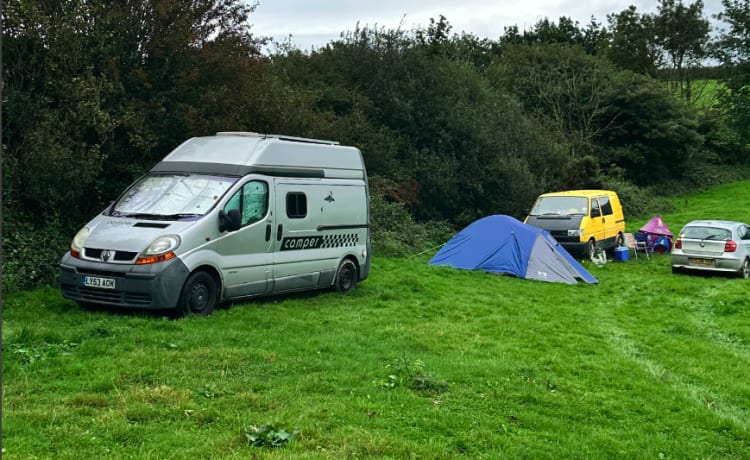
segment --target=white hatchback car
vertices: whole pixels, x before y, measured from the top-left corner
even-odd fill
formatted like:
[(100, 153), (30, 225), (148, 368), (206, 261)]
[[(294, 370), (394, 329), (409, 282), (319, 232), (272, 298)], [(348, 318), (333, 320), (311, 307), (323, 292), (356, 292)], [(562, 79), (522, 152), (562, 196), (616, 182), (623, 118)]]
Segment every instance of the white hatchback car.
[(674, 243), (671, 255), (672, 273), (678, 273), (689, 270), (712, 271), (735, 273), (740, 277), (747, 279), (750, 275), (750, 226), (744, 223), (731, 221), (709, 220), (696, 220), (688, 223), (679, 233)]

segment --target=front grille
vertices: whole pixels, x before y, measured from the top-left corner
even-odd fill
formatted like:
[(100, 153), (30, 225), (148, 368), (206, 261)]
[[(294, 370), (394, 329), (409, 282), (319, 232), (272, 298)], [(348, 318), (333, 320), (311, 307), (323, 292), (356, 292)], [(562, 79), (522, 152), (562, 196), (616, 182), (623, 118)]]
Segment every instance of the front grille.
[[(111, 250), (115, 254), (107, 261), (122, 262), (130, 262), (134, 260), (137, 255), (137, 252), (125, 251), (117, 251)], [(104, 249), (88, 248), (84, 248), (84, 257), (89, 259), (93, 259), (101, 261), (102, 253), (103, 255)]]
[(152, 301), (150, 294), (140, 293), (125, 293), (125, 303), (132, 305), (150, 305)]
[(84, 287), (80, 287), (77, 289), (73, 286), (62, 286), (63, 292), (73, 298), (79, 299), (83, 301), (94, 301), (103, 302), (111, 304), (127, 305), (148, 306), (152, 304), (152, 298), (150, 294), (144, 293), (136, 293), (96, 289)]
[(123, 296), (121, 292), (88, 288), (84, 287), (80, 287), (80, 298), (83, 300), (107, 302), (120, 304), (124, 302), (122, 302)]

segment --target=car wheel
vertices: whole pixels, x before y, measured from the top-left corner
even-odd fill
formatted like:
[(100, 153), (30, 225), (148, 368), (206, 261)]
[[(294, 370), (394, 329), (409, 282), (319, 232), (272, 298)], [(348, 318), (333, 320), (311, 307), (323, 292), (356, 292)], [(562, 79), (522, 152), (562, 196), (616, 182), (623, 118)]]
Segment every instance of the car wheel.
[(183, 288), (181, 293), (178, 307), (183, 315), (187, 315), (192, 314), (200, 316), (207, 316), (213, 313), (216, 301), (217, 293), (217, 287), (214, 278), (208, 273), (204, 271), (199, 271), (189, 276)]
[(740, 278), (747, 279), (750, 277), (750, 258), (746, 258), (744, 261), (742, 266), (738, 272), (738, 275)]
[(344, 259), (337, 270), (335, 282), (335, 289), (340, 293), (345, 293), (353, 289), (357, 283), (358, 273), (356, 264), (350, 259)]
[(588, 259), (593, 260), (596, 255), (597, 248), (596, 243), (594, 239), (590, 239), (587, 243), (585, 247), (584, 254)]

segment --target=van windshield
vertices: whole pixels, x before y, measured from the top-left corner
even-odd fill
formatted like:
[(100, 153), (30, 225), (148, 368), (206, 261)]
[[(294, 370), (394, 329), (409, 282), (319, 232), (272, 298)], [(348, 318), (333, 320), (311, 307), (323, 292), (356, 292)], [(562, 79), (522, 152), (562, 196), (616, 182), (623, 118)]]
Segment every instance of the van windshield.
[(233, 177), (193, 174), (166, 174), (162, 175), (147, 175), (128, 189), (126, 193), (114, 204), (110, 212), (112, 216), (132, 217), (148, 219), (168, 219), (173, 220), (197, 218), (207, 213), (237, 179)]
[(557, 216), (584, 215), (588, 215), (588, 199), (585, 197), (563, 196), (550, 196), (539, 198), (530, 212), (530, 216)]

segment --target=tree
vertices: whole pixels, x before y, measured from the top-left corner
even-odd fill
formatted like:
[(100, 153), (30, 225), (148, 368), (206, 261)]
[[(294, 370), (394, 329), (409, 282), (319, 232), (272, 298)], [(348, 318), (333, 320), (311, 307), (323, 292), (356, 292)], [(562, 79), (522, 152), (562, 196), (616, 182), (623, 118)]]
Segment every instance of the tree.
[(708, 48), (710, 27), (709, 21), (703, 17), (703, 1), (699, 0), (686, 6), (679, 0), (659, 0), (658, 13), (655, 17), (654, 24), (658, 43), (668, 58), (668, 62), (674, 74), (673, 78), (681, 96), (688, 101), (692, 101), (692, 77), (689, 69), (701, 65), (702, 60), (708, 56), (709, 52)]
[(656, 76), (657, 70), (662, 64), (661, 56), (656, 44), (655, 26), (652, 16), (638, 13), (636, 7), (632, 5), (619, 13), (607, 15), (611, 35), (610, 44), (606, 52), (605, 56), (620, 69), (628, 70), (645, 75)]
[(727, 69), (728, 78), (724, 81), (727, 87), (721, 98), (728, 113), (728, 119), (744, 146), (746, 161), (750, 161), (749, 155), (750, 145), (750, 0), (721, 0), (725, 10), (718, 14), (717, 18), (729, 24), (729, 31), (723, 31), (719, 39), (717, 56)]
[(653, 185), (673, 179), (680, 179), (691, 162), (700, 162), (704, 141), (698, 130), (698, 122), (694, 110), (683, 101), (674, 97), (660, 82), (631, 72), (625, 71), (615, 75), (606, 97), (608, 114), (602, 120), (614, 120), (602, 134), (600, 143), (606, 156), (601, 160), (623, 169), (627, 179), (639, 185)]

